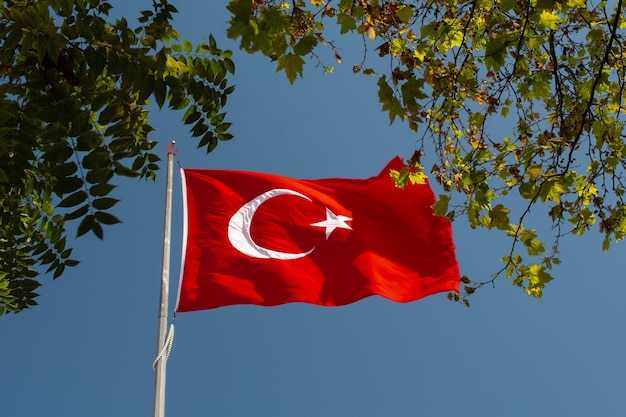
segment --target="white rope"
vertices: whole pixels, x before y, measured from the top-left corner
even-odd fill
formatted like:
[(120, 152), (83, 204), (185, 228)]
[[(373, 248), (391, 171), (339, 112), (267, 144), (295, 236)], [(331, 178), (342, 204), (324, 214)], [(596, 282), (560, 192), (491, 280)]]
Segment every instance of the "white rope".
[(166, 363), (170, 355), (173, 343), (174, 335), (174, 324), (172, 323), (170, 327), (163, 346), (153, 363), (152, 368), (156, 369), (157, 364), (165, 355), (165, 361)]

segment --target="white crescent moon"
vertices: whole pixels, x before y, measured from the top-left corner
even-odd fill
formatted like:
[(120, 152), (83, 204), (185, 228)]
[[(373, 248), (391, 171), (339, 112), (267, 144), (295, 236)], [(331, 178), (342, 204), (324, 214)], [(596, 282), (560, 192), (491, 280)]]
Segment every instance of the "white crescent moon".
[(292, 260), (301, 258), (311, 253), (315, 247), (306, 252), (298, 253), (287, 253), (273, 250), (262, 247), (255, 243), (251, 235), (251, 224), (254, 216), (259, 207), (265, 202), (270, 199), (282, 195), (293, 195), (312, 201), (309, 197), (292, 190), (279, 188), (270, 190), (256, 197), (242, 206), (230, 219), (228, 227), (228, 237), (230, 242), (235, 249), (244, 254), (251, 257), (261, 259), (269, 259)]

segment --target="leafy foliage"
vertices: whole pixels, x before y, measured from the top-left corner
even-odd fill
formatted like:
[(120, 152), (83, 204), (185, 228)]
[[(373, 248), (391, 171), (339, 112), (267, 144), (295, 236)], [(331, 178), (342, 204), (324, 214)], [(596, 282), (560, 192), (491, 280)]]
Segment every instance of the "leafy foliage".
[(78, 264), (71, 257), (72, 249), (66, 248), (66, 221), (78, 220), (78, 236), (90, 232), (102, 239), (104, 226), (120, 222), (110, 211), (119, 200), (110, 196), (115, 187), (111, 181), (117, 176), (154, 179), (160, 158), (151, 152), (156, 143), (148, 138), (153, 129), (149, 124), (148, 101), (184, 112), (183, 122), (189, 124), (192, 136), (199, 138), (199, 146), (213, 151), (219, 140), (231, 140), (223, 108), (234, 87), (228, 85), (227, 74), (235, 72), (230, 51), (219, 50), (213, 36), (195, 48), (186, 40), (180, 41), (170, 22), (176, 9), (165, 0), (152, 1), (152, 10), (142, 11), (137, 28), (131, 28), (125, 17), (112, 22), (106, 20), (112, 5), (102, 0), (3, 0), (0, 4), (0, 313), (17, 312), (34, 304), (41, 265), (57, 279), (66, 267)]
[[(227, 7), (233, 14), (228, 32), (247, 52), (260, 52), (275, 60), (291, 82), (302, 75), (305, 55), (332, 71), (321, 56), (327, 52), (341, 63), (340, 50), (331, 36), (357, 35), (364, 39), (365, 59), (353, 66), (353, 72), (378, 77), (378, 97), (391, 122), (402, 120), (417, 135), (418, 153), (431, 160), (431, 173), (446, 192), (435, 206), (437, 213), (456, 220), (463, 215), (472, 227), (499, 230), (512, 240), (511, 248), (502, 259), (504, 266), (489, 279), (474, 282), (465, 276), (465, 293), (450, 297), (466, 301), (469, 294), (503, 274), (532, 296), (540, 298), (545, 285), (553, 278), (548, 271), (558, 262), (559, 239), (566, 234), (582, 235), (595, 226), (604, 237), (603, 249), (626, 236), (624, 101), (626, 81), (624, 1), (570, 0), (436, 0), (422, 1), (342, 0), (335, 2), (232, 0)], [(526, 226), (539, 203), (545, 207), (551, 245), (544, 244), (536, 230)], [(382, 64), (368, 66), (372, 47)], [(522, 210), (514, 209), (520, 200), (524, 202)], [(417, 167), (423, 166), (420, 159), (413, 159)]]

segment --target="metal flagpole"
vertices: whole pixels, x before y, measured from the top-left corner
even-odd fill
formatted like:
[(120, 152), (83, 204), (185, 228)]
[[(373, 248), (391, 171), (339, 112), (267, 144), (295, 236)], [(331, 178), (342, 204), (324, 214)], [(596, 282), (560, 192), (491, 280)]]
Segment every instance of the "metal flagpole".
[(172, 184), (174, 161), (174, 157), (177, 152), (174, 140), (166, 149), (168, 155), (167, 166), (166, 191), (164, 233), (160, 299), (158, 332), (157, 341), (157, 352), (154, 397), (153, 417), (164, 417), (165, 411), (165, 400), (166, 368), (167, 356), (162, 354), (166, 341), (168, 314), (169, 282), (170, 258), (171, 225), (172, 211)]

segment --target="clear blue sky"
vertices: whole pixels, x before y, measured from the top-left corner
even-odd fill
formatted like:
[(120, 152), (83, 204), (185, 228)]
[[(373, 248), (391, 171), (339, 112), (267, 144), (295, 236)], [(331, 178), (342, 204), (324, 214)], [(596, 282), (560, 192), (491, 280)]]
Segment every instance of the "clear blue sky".
[[(591, 236), (563, 241), (562, 262), (541, 301), (532, 299), (503, 279), (474, 295), (471, 309), (448, 301), (443, 293), (409, 304), (396, 304), (376, 296), (345, 307), (328, 308), (299, 304), (276, 307), (237, 306), (177, 315), (174, 346), (168, 366), (166, 416), (298, 417), (463, 416), (499, 417), (556, 416), (626, 416), (624, 392), (626, 385), (626, 317), (623, 243), (603, 253), (598, 238)], [(154, 373), (150, 367), (155, 356), (164, 202), (164, 170), (155, 184), (119, 179), (116, 197), (122, 199), (115, 212), (125, 223), (106, 229), (104, 242), (90, 236), (75, 240), (75, 256), (83, 261), (55, 282), (45, 277), (38, 307), (15, 316), (0, 317), (0, 415), (15, 417), (99, 417), (152, 415)], [(375, 80), (352, 75), (351, 67), (360, 58), (358, 50), (343, 50), (344, 64), (330, 76), (311, 65), (305, 69), (305, 77), (293, 86), (261, 55), (247, 56), (225, 37), (225, 2), (177, 2), (180, 12), (174, 21), (183, 36), (195, 42), (213, 33), (221, 47), (235, 50), (237, 89), (227, 106), (235, 137), (208, 155), (195, 149), (195, 143), (178, 121), (181, 114), (162, 111), (154, 121), (163, 159), (168, 141), (175, 139), (180, 150), (178, 160), (184, 167), (243, 169), (303, 178), (338, 177), (366, 177), (376, 174), (394, 155), (410, 156), (415, 143), (406, 125), (390, 126), (377, 101)], [(472, 231), (461, 222), (453, 224), (461, 272), (478, 279), (499, 270), (504, 244), (496, 234)], [(175, 174), (171, 308), (174, 304), (179, 269), (182, 220), (180, 178)]]

